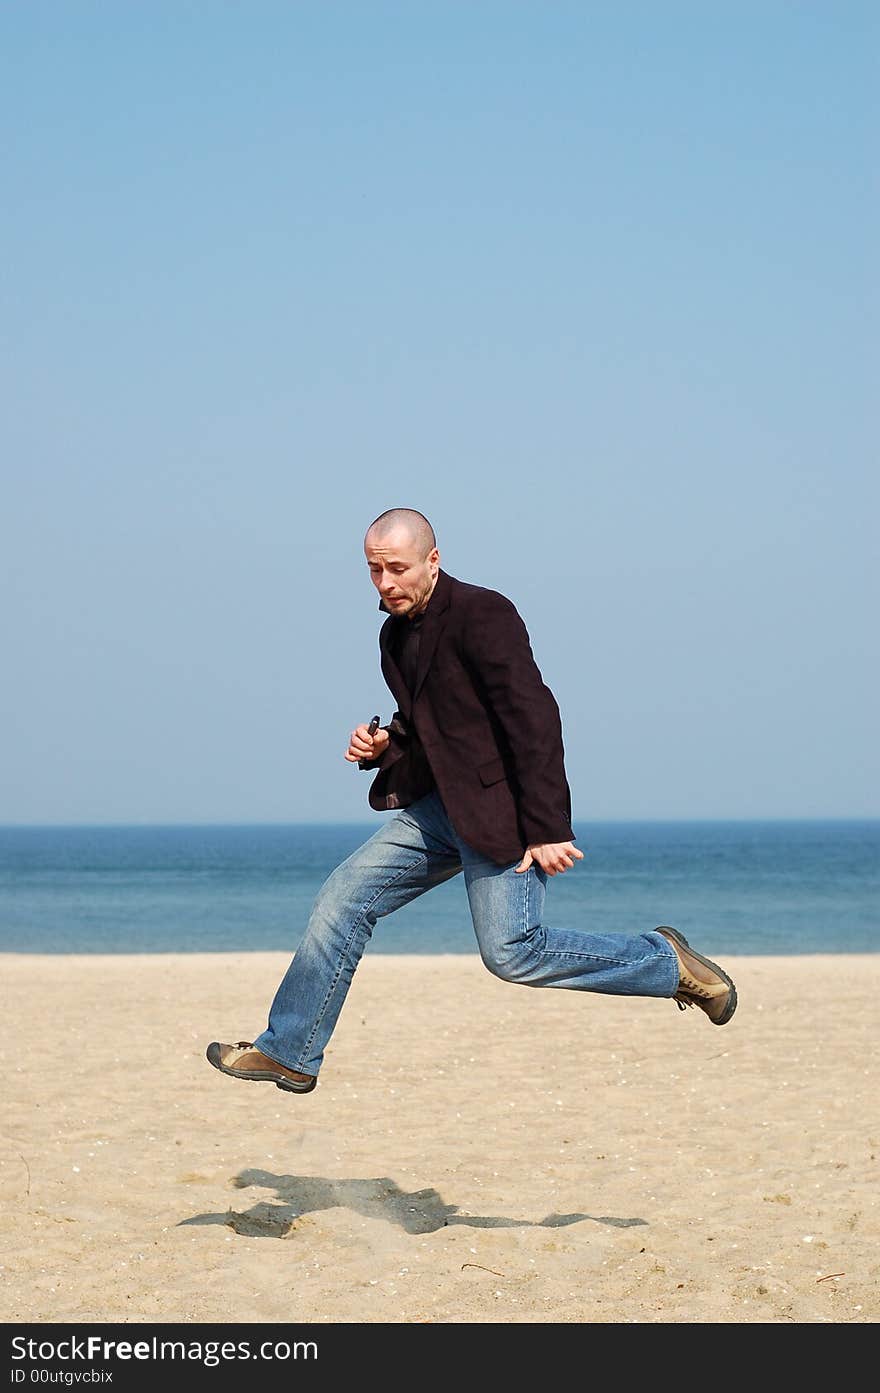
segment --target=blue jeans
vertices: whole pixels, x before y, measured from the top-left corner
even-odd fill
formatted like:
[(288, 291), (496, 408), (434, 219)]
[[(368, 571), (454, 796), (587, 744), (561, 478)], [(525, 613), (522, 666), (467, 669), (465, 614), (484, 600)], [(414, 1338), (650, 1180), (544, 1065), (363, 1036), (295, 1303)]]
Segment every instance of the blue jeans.
[(618, 995), (673, 997), (679, 982), (678, 960), (669, 941), (654, 931), (631, 936), (549, 928), (542, 924), (547, 875), (535, 865), (517, 875), (514, 862), (501, 866), (476, 851), (458, 836), (436, 791), (388, 819), (379, 831), (332, 872), (317, 896), (304, 937), (273, 999), (267, 1030), (252, 1043), (268, 1057), (298, 1072), (317, 1074), (359, 962), (377, 920), (462, 871), (478, 945), (484, 966), (503, 980), (536, 987), (554, 987)]

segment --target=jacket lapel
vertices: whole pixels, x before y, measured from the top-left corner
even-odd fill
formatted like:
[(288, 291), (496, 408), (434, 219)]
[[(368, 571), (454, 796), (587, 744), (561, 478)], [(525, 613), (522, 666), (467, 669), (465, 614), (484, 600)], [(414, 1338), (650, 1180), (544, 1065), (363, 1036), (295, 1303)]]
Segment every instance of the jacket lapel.
[(406, 688), (402, 675), (390, 651), (389, 647), (392, 630), (392, 622), (389, 618), (383, 625), (379, 635), (381, 668), (386, 682), (395, 699), (397, 708), (405, 718), (409, 718), (412, 704), (410, 694)]
[[(423, 684), (436, 648), (446, 623), (452, 590), (452, 578), (440, 569), (434, 590), (424, 616), (420, 644), (414, 692), (410, 695), (390, 648), (393, 621), (389, 618), (382, 626), (379, 636), (381, 664), (383, 675), (397, 703), (398, 709), (406, 719), (411, 715), (412, 706)], [(380, 602), (379, 609), (387, 614), (387, 608)]]
[(450, 577), (441, 569), (432, 595), (424, 617), (419, 652), (413, 701), (417, 698), (430, 666), (433, 656), (447, 620), (452, 586)]

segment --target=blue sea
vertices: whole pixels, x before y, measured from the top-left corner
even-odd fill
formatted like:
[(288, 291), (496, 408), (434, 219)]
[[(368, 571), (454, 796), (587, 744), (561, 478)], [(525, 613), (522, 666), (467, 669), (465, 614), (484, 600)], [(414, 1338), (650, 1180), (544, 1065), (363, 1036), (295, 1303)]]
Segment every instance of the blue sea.
[[(379, 819), (362, 825), (0, 827), (0, 951), (39, 953), (144, 953), (296, 949), (315, 895), (328, 873), (378, 827)], [(880, 950), (880, 820), (866, 821), (631, 822), (579, 824), (575, 832), (586, 859), (548, 883), (545, 923), (556, 926), (633, 933), (667, 924), (680, 928), (707, 953), (775, 955), (872, 952)], [(370, 953), (471, 953), (476, 951), (462, 877), (458, 876), (377, 924)]]

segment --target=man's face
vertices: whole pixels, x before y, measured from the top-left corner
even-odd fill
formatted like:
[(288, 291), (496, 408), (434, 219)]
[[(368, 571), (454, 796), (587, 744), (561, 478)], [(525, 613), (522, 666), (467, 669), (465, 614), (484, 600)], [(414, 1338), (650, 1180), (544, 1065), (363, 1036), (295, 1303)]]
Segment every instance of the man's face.
[(435, 584), (439, 562), (439, 552), (435, 546), (425, 555), (421, 555), (421, 546), (403, 529), (396, 529), (383, 537), (377, 538), (368, 533), (364, 547), (371, 578), (387, 609), (392, 615), (413, 617), (425, 607)]

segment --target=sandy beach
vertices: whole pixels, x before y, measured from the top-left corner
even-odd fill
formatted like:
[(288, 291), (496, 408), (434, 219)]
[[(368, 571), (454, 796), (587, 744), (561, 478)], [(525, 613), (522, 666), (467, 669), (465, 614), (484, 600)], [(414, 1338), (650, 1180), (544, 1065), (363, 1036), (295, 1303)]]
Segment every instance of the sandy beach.
[(243, 1322), (671, 1322), (875, 1322), (880, 1316), (880, 1098), (877, 1063), (880, 956), (723, 959), (740, 988), (740, 1010), (724, 1029), (672, 1003), (513, 987), (489, 976), (477, 957), (364, 957), (314, 1092), (302, 1098), (222, 1077), (203, 1058), (209, 1041), (251, 1039), (262, 1027), (286, 954), (243, 954), (3, 957), (2, 1319), (7, 1322), (214, 1322), (235, 1312)]

